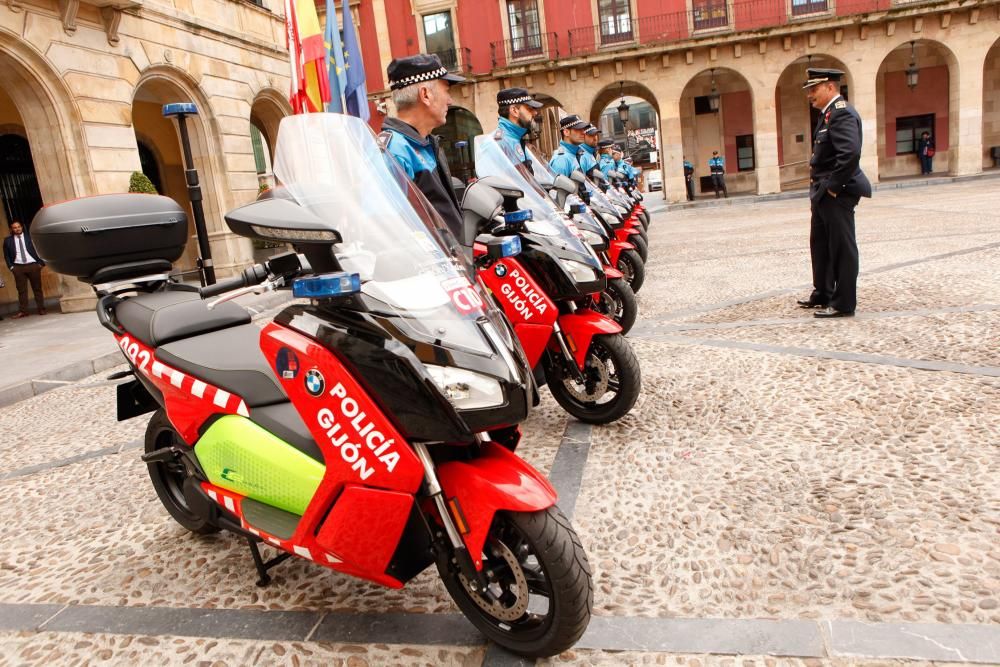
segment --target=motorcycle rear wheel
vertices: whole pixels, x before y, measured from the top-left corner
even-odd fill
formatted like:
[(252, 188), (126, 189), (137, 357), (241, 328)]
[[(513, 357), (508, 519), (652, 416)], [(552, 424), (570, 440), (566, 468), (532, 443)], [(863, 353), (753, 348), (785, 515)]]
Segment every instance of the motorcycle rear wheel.
[(641, 235), (634, 235), (629, 238), (629, 242), (633, 244), (637, 253), (638, 253), (644, 264), (647, 262), (648, 256), (648, 244), (644, 236), (640, 234)]
[(593, 588), (589, 562), (579, 539), (567, 518), (555, 506), (535, 512), (497, 512), (483, 550), (483, 572), (487, 574), (493, 596), (488, 599), (468, 589), (463, 575), (449, 563), (438, 562), (439, 573), (449, 593), (464, 615), (488, 638), (512, 652), (529, 657), (549, 657), (561, 653), (574, 645), (589, 624), (593, 606)]
[(553, 372), (558, 369), (560, 377), (547, 376), (547, 383), (556, 402), (571, 415), (581, 421), (594, 424), (606, 424), (617, 420), (629, 412), (637, 400), (641, 389), (641, 375), (638, 361), (628, 341), (620, 334), (594, 336), (588, 349), (584, 371), (585, 383), (581, 385), (558, 365), (554, 365)]
[(643, 284), (645, 276), (644, 264), (637, 251), (633, 249), (621, 251), (619, 256), (616, 268), (623, 273), (626, 280), (634, 292), (637, 293)]
[(622, 278), (607, 280), (607, 287), (599, 296), (599, 302), (593, 307), (596, 311), (612, 319), (622, 327), (622, 333), (628, 333), (637, 319), (638, 307), (634, 293), (626, 281)]
[[(173, 519), (183, 527), (196, 534), (205, 535), (217, 532), (221, 529), (205, 518), (191, 511), (185, 498), (183, 488), (186, 475), (183, 465), (175, 461), (147, 463), (148, 472), (153, 486), (161, 502)], [(170, 423), (163, 409), (159, 409), (154, 413), (147, 426), (145, 437), (145, 453), (150, 453), (162, 448), (174, 446), (186, 447)]]

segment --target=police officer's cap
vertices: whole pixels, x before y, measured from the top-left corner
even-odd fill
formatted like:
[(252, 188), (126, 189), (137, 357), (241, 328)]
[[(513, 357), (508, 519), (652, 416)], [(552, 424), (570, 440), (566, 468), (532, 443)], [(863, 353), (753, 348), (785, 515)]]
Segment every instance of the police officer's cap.
[(560, 130), (573, 129), (586, 130), (589, 125), (587, 122), (582, 120), (578, 115), (572, 114), (573, 115), (568, 115), (560, 119)]
[(434, 54), (418, 54), (416, 55), (395, 59), (386, 67), (390, 90), (397, 90), (413, 84), (439, 79), (443, 79), (450, 84), (465, 82), (466, 78), (450, 73), (442, 63), (438, 55)]
[(585, 129), (585, 134), (589, 136), (593, 136), (601, 133), (601, 130), (593, 125), (594, 124), (589, 124), (586, 130)]
[(542, 108), (543, 104), (533, 99), (527, 90), (522, 88), (508, 88), (500, 91), (497, 95), (497, 102), (498, 106), (507, 106), (519, 104), (524, 104), (532, 108), (537, 109)]
[(602, 139), (597, 142), (597, 148), (605, 148), (609, 147), (614, 146), (614, 140), (610, 139)]
[(818, 84), (826, 82), (839, 82), (845, 73), (841, 70), (820, 68), (809, 68), (807, 71), (807, 80), (802, 88), (809, 88)]

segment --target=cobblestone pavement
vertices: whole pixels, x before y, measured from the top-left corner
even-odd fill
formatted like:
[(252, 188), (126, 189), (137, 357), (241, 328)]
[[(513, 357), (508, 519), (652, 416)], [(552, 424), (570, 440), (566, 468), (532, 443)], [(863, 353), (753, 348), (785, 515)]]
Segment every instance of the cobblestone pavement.
[[(526, 425), (521, 455), (552, 477), (589, 553), (595, 580), (595, 621), (579, 646), (544, 664), (734, 665), (895, 664), (901, 660), (1000, 663), (1000, 190), (990, 182), (943, 185), (880, 194), (858, 208), (858, 236), (862, 262), (857, 318), (819, 322), (793, 304), (809, 292), (808, 213), (803, 200), (775, 201), (716, 211), (678, 211), (654, 215), (646, 284), (640, 294), (640, 322), (629, 337), (643, 365), (643, 395), (633, 413), (615, 425), (591, 429), (569, 421), (547, 394)], [(521, 664), (484, 643), (459, 615), (433, 572), (424, 573), (402, 591), (386, 590), (294, 560), (280, 567), (270, 588), (257, 589), (244, 544), (232, 536), (192, 537), (170, 521), (156, 499), (138, 455), (145, 420), (114, 421), (114, 387), (98, 375), (0, 409), (0, 498), (6, 539), (0, 541), (0, 664), (419, 664), (450, 665)], [(382, 637), (363, 630), (379, 618), (389, 624)]]

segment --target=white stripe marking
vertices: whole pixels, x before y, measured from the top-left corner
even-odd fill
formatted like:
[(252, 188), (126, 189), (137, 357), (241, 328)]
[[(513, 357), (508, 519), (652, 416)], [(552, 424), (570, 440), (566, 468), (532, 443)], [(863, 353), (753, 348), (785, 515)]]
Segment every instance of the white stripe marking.
[(160, 362), (154, 360), (152, 367), (152, 372), (155, 377), (161, 378), (163, 374), (166, 369), (164, 365)]
[(247, 408), (245, 402), (241, 400), (237, 409), (237, 414), (244, 417), (249, 417), (248, 409)]
[(218, 497), (217, 493), (213, 490), (208, 490), (207, 493), (212, 500), (217, 502), (218, 501)]
[(177, 388), (181, 388), (184, 378), (184, 374), (178, 371), (173, 371), (171, 377), (171, 384)]
[(221, 408), (226, 409), (228, 401), (230, 397), (229, 393), (223, 390), (217, 390), (213, 401), (215, 405)]
[(204, 393), (207, 387), (206, 383), (199, 380), (194, 380), (192, 387), (192, 394), (198, 398), (204, 398)]
[(333, 563), (341, 563), (342, 561), (338, 558), (330, 554), (326, 554), (326, 558), (328, 562)]
[(293, 550), (297, 555), (313, 560), (310, 552), (307, 548), (296, 545), (293, 546)]
[(226, 509), (230, 511), (235, 513), (235, 505), (232, 498), (225, 496), (224, 498), (224, 502)]

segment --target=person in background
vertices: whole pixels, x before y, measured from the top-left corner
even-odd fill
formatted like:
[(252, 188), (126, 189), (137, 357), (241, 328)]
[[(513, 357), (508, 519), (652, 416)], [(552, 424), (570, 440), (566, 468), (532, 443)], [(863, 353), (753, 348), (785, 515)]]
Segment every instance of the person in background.
[(683, 160), (683, 164), (687, 196), (687, 201), (694, 201), (695, 196), (694, 193), (694, 166), (685, 156)]
[(590, 124), (582, 120), (576, 114), (563, 117), (560, 121), (560, 130), (561, 140), (550, 161), (550, 166), (555, 173), (570, 177), (574, 170), (580, 169), (579, 156), (582, 150), (581, 146), (584, 142), (585, 132)]
[(445, 124), (449, 107), (452, 102), (449, 89), (452, 84), (466, 81), (461, 77), (450, 73), (435, 54), (419, 54), (391, 61), (387, 69), (388, 81), (398, 116), (385, 119), (379, 141), (387, 152), (392, 155), (457, 237), (461, 238), (463, 218), (452, 184), (451, 174), (438, 137), (430, 133), (433, 129)]
[(497, 95), (499, 122), (494, 136), (504, 149), (513, 155), (521, 162), (530, 167), (530, 161), (527, 157), (525, 147), (533, 122), (543, 105), (535, 100), (524, 88), (508, 88), (500, 91)]
[(917, 145), (917, 152), (920, 162), (922, 175), (927, 175), (932, 173), (932, 163), (935, 152), (935, 148), (934, 141), (929, 132), (923, 131)]
[(28, 233), (19, 221), (15, 221), (10, 224), (11, 235), (4, 240), (3, 247), (4, 258), (7, 266), (13, 275), (19, 299), (19, 311), (13, 318), (18, 319), (28, 316), (28, 283), (30, 283), (35, 300), (38, 315), (45, 315), (44, 298), (41, 275), (44, 262), (38, 257)]
[(613, 139), (600, 139), (597, 144), (599, 156), (598, 167), (601, 172), (607, 177), (609, 173), (615, 169), (615, 160), (612, 155), (614, 143)]
[(713, 151), (712, 158), (708, 160), (715, 197), (719, 199), (720, 190), (727, 199), (728, 195), (725, 180), (725, 171), (724, 158), (720, 156), (718, 151)]
[(593, 172), (599, 168), (597, 153), (599, 140), (600, 130), (591, 123), (584, 132), (584, 141), (581, 145), (581, 152), (579, 156), (579, 161), (581, 169), (588, 178), (592, 176)]

